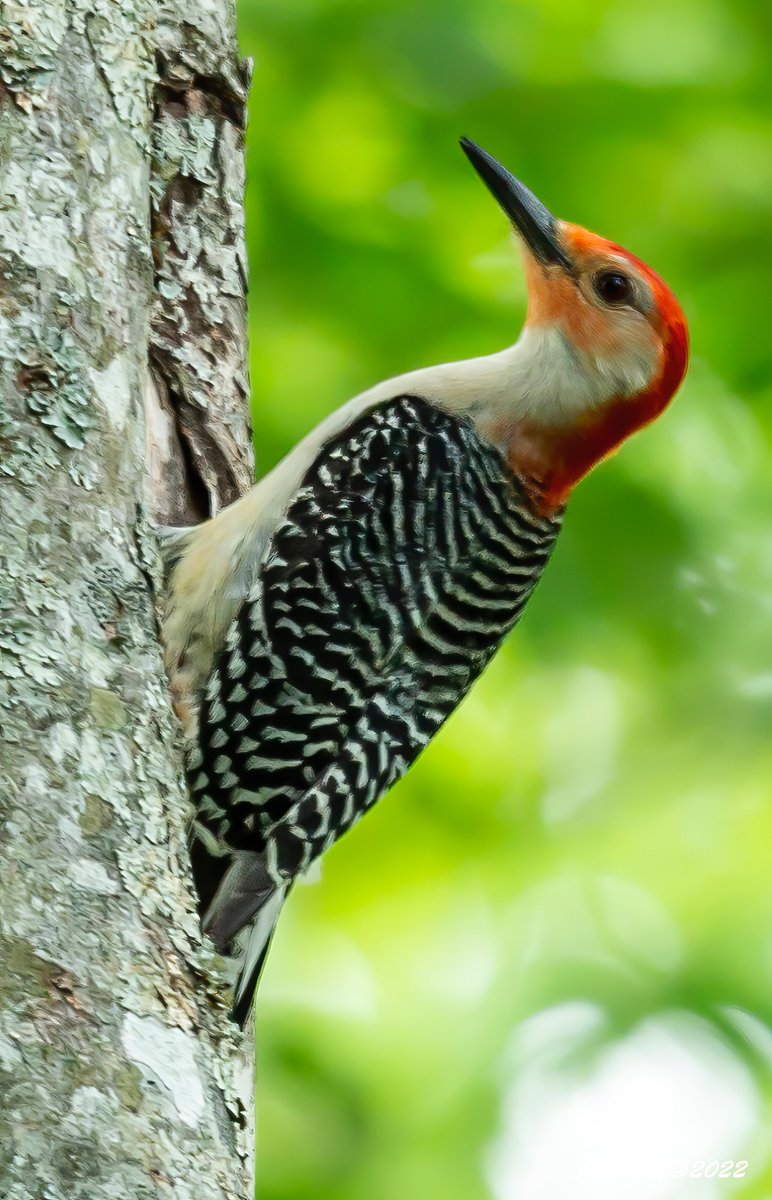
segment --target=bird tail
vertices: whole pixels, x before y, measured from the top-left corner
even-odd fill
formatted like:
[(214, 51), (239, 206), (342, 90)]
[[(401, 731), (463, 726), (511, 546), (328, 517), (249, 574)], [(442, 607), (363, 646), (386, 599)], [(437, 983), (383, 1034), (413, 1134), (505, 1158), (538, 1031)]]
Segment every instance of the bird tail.
[(254, 997), (270, 946), (278, 917), (286, 896), (286, 888), (281, 888), (271, 894), (258, 911), (252, 925), (237, 939), (243, 946), (243, 956), (235, 989), (231, 1017), (242, 1029), (249, 1015)]
[(200, 868), (197, 873), (202, 883), (209, 883), (207, 896), (199, 886), (199, 895), (202, 902), (202, 928), (222, 954), (239, 953), (242, 960), (236, 985), (232, 1016), (242, 1027), (248, 1017), (255, 991), (287, 889), (277, 885), (268, 872), (263, 854), (239, 851), (216, 860), (220, 870), (204, 881)]

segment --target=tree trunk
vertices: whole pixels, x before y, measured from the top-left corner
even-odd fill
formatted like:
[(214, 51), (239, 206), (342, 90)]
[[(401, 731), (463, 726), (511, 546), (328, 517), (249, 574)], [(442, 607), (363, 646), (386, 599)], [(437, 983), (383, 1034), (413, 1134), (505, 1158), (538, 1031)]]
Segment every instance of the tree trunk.
[(0, 668), (2, 853), (0, 857), (0, 1195), (4, 1200), (245, 1199), (251, 1196), (251, 1061), (227, 1021), (219, 959), (201, 945), (189, 880), (185, 836), (187, 801), (158, 639), (159, 561), (152, 523), (194, 522), (238, 495), (253, 479), (246, 399), (242, 152), (247, 73), (237, 54), (231, 0), (7, 0), (0, 21)]

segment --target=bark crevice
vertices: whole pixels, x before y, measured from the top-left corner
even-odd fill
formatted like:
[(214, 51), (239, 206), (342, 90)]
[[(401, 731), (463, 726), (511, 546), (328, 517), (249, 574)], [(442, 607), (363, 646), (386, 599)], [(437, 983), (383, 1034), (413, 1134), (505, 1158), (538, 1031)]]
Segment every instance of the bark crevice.
[(243, 152), (250, 67), (233, 52), (206, 44), (198, 27), (183, 22), (181, 43), (156, 50), (158, 78), (154, 92), (151, 203), (156, 300), (152, 319), (151, 358), (157, 401), (164, 413), (178, 468), (170, 480), (162, 462), (155, 503), (155, 517), (164, 525), (192, 525), (236, 499), (253, 483), (247, 371), (243, 340), (233, 334), (245, 324), (246, 258), (243, 221)]

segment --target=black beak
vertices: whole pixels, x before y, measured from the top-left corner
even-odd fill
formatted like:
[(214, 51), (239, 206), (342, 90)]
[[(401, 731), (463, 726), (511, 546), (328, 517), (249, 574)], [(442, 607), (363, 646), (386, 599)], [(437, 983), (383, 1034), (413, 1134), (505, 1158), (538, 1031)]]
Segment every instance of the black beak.
[(544, 264), (557, 264), (570, 272), (571, 263), (559, 241), (557, 220), (526, 186), (519, 181), (494, 158), (469, 138), (461, 137), (460, 145), (475, 169), (512, 222), (534, 256)]

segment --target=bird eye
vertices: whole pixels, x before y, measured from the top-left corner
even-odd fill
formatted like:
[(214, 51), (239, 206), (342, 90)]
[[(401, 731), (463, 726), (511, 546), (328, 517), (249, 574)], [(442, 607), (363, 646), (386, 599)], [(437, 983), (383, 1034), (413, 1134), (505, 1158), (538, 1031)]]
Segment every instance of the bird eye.
[(594, 287), (598, 296), (607, 304), (621, 304), (627, 302), (632, 297), (632, 283), (627, 276), (617, 271), (605, 271), (598, 274), (594, 280)]

